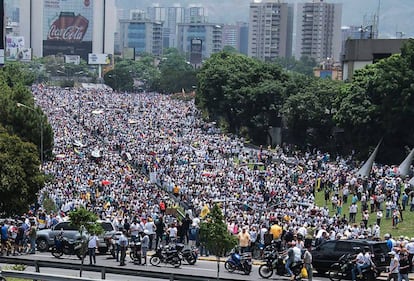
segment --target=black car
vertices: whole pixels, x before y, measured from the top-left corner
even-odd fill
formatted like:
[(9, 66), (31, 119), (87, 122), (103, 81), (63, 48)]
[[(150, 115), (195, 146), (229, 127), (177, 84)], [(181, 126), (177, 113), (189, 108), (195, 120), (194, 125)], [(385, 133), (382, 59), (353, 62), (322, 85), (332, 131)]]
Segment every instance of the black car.
[(357, 239), (355, 240), (329, 240), (321, 244), (316, 247), (311, 251), (313, 258), (313, 268), (319, 273), (326, 273), (330, 268), (332, 264), (338, 261), (341, 256), (347, 253), (357, 253), (367, 245), (371, 250), (369, 251), (373, 254), (372, 259), (375, 264), (378, 271), (383, 273), (389, 265), (390, 261), (390, 257), (388, 255), (389, 250), (388, 249), (386, 242), (382, 242), (367, 240), (361, 240)]

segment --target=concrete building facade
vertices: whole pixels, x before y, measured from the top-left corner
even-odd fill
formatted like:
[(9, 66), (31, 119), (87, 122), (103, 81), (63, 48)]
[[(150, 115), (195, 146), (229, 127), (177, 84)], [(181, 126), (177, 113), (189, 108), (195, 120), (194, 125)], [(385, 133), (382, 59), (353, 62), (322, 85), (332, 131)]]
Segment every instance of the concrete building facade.
[(162, 23), (160, 22), (156, 22), (144, 19), (140, 20), (134, 20), (120, 20), (120, 44), (122, 50), (133, 49), (134, 57), (138, 56), (143, 53), (149, 53), (158, 56), (162, 55), (163, 50)]
[(83, 59), (87, 59), (87, 53), (99, 53), (114, 54), (114, 38), (116, 23), (116, 15), (115, 0), (101, 0), (67, 1), (57, 0), (53, 1), (45, 0), (25, 0), (23, 5), (20, 6), (20, 35), (25, 38), (26, 46), (32, 49), (33, 56), (37, 57), (41, 57), (52, 54), (76, 55), (80, 55)]
[(344, 56), (342, 62), (343, 76), (343, 80), (348, 81), (352, 80), (353, 75), (356, 70), (364, 68), (367, 65), (375, 63), (379, 60), (389, 57), (394, 54), (399, 54), (403, 45), (408, 39), (348, 39), (345, 44), (345, 51)]
[(341, 46), (341, 30), (342, 8), (342, 4), (336, 3), (328, 3), (323, 0), (313, 0), (312, 2), (306, 3), (297, 3), (296, 41), (295, 56), (297, 60), (304, 56), (312, 58), (319, 62), (329, 59), (340, 60)]
[(220, 52), (222, 49), (222, 26), (217, 24), (209, 23), (182, 23), (178, 25), (177, 32), (177, 49), (185, 54), (188, 59), (191, 49), (191, 43), (193, 39), (200, 39), (202, 43), (202, 58), (208, 58), (214, 53)]
[(267, 0), (262, 2), (253, 2), (250, 4), (249, 23), (248, 50), (248, 56), (256, 58), (265, 61), (271, 61), (278, 57), (291, 57), (292, 53), (293, 23), (293, 4), (283, 3), (277, 0)]

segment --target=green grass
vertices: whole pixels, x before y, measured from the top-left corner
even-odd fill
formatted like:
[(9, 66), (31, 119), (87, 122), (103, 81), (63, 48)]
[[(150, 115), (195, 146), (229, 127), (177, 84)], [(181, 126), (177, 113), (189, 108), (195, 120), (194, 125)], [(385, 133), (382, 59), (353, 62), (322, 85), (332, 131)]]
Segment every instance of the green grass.
[[(392, 236), (397, 238), (402, 235), (404, 236), (408, 236), (409, 238), (414, 237), (414, 212), (409, 211), (410, 206), (406, 207), (406, 211), (403, 211), (403, 219), (405, 220), (399, 222), (397, 230), (392, 228), (392, 219), (385, 219), (385, 205), (383, 202), (383, 217), (381, 220), (381, 227), (380, 232), (382, 239), (385, 233), (390, 233)], [(315, 202), (317, 206), (321, 207), (325, 206), (324, 194), (323, 190), (315, 193)], [(349, 217), (349, 208), (351, 196), (349, 196), (347, 204), (343, 204), (342, 211), (342, 216), (344, 213), (348, 219)], [(356, 218), (356, 223), (358, 224), (362, 221), (361, 205), (358, 201), (358, 212)], [(370, 213), (368, 225), (374, 225), (376, 221), (376, 213)], [(332, 210), (332, 206), (330, 202), (328, 202), (329, 214), (333, 215), (337, 212)]]

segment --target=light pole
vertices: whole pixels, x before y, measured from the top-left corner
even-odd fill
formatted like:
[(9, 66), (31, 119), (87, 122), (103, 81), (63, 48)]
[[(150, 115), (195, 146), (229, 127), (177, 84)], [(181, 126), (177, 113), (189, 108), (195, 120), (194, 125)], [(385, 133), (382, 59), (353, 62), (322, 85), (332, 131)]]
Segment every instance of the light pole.
[(36, 109), (21, 103), (16, 103), (17, 107), (23, 107), (30, 110), (34, 112), (38, 115), (40, 124), (40, 152), (41, 168), (43, 168), (44, 159), (43, 154), (44, 156), (43, 149), (43, 122), (41, 117), (42, 117), (36, 110)]

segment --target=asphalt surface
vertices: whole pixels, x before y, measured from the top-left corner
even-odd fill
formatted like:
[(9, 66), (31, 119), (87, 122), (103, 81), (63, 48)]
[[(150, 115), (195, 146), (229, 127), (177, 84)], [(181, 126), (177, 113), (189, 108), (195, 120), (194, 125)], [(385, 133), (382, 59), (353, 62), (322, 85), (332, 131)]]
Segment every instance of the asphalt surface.
[[(180, 268), (174, 268), (168, 265), (155, 266), (149, 265), (134, 265), (128, 255), (126, 259), (127, 263), (126, 267), (121, 267), (113, 258), (108, 255), (97, 255), (97, 265), (113, 268), (125, 268), (140, 271), (154, 271), (168, 273), (186, 274), (196, 276), (206, 276), (216, 281), (217, 273), (217, 261), (215, 256), (204, 257), (200, 257), (195, 265), (189, 265), (184, 262)], [(223, 265), (226, 258), (220, 259), (220, 277), (235, 280), (267, 280), (260, 277), (258, 273), (259, 265), (263, 262), (255, 260), (253, 262), (253, 268), (250, 275), (244, 275), (240, 273), (230, 273), (226, 271)], [(64, 256), (59, 259), (54, 258), (49, 252), (38, 253), (31, 255), (14, 256), (14, 258), (59, 262), (64, 263), (76, 263), (80, 264), (80, 260), (73, 256)], [(105, 280), (124, 281), (161, 280), (170, 280), (168, 279), (162, 279), (134, 276), (107, 274)], [(55, 268), (41, 267), (40, 270), (41, 273), (49, 273), (75, 277), (79, 276), (79, 271)], [(84, 271), (82, 276), (88, 278), (100, 279), (102, 275), (98, 272)], [(314, 273), (313, 281), (327, 281), (329, 278)], [(287, 277), (279, 276), (274, 274), (269, 280), (290, 280)], [(384, 272), (377, 280), (387, 280), (387, 276)], [(34, 267), (29, 266), (26, 270), (35, 272)], [(89, 258), (85, 257), (85, 265), (89, 265)], [(414, 272), (409, 275), (410, 280), (414, 280)], [(7, 268), (7, 265), (2, 264), (1, 266)], [(147, 260), (149, 264), (150, 255)]]

